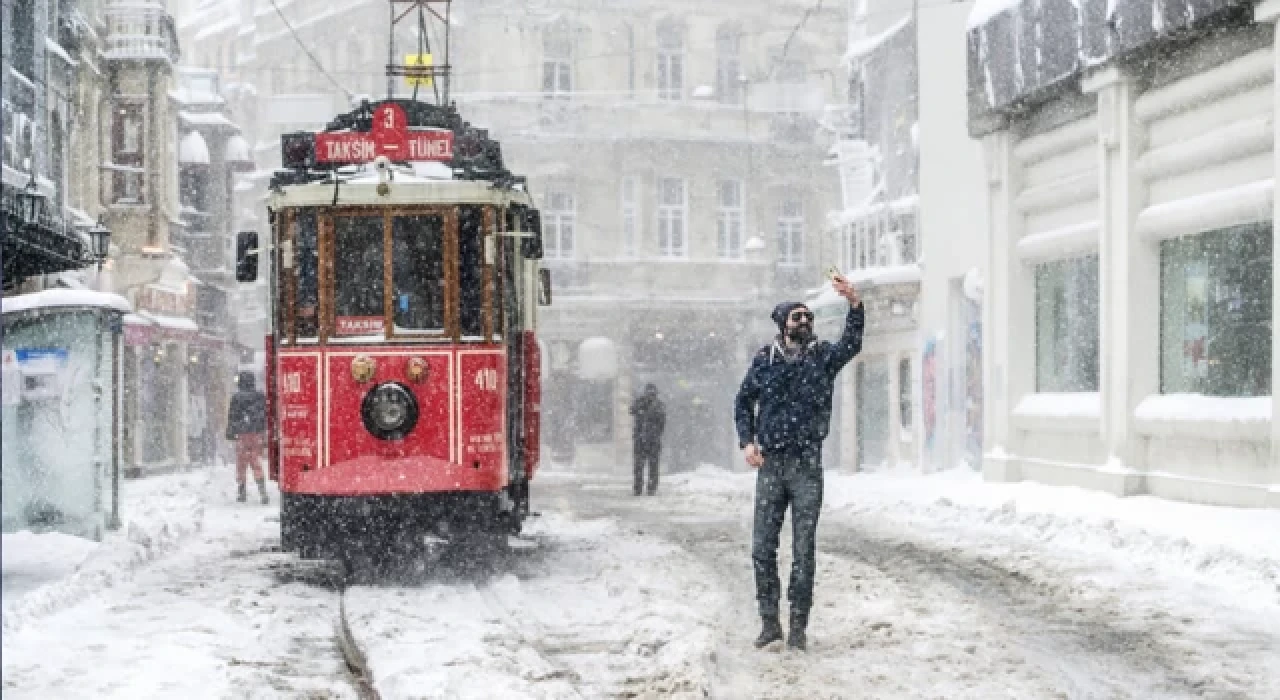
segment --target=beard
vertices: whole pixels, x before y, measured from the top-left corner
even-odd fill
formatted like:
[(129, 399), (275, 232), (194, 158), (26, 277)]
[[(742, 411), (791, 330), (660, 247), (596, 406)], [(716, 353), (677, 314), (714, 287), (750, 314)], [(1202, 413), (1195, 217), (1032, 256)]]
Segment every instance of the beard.
[(811, 324), (803, 323), (793, 328), (787, 329), (786, 335), (789, 340), (796, 343), (803, 344), (809, 342), (814, 336)]

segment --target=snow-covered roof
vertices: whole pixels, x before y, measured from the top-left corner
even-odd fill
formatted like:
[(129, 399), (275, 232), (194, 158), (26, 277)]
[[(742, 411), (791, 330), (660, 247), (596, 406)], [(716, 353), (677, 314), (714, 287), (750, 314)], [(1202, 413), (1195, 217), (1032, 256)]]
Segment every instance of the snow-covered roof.
[(984, 24), (993, 17), (1000, 13), (1018, 6), (1022, 0), (976, 0), (968, 17), (967, 29), (971, 30)]
[(189, 165), (210, 165), (210, 155), (208, 147), (204, 139), (199, 132), (193, 130), (182, 139), (179, 145), (179, 163)]
[(88, 290), (53, 289), (40, 292), (2, 298), (2, 312), (6, 314), (37, 310), (44, 308), (87, 307), (112, 309), (126, 314), (132, 312), (132, 307), (124, 297), (116, 294)]
[(873, 52), (896, 34), (908, 26), (911, 22), (912, 16), (908, 13), (895, 23), (876, 35), (850, 43), (844, 57), (845, 63), (850, 63), (863, 58)]
[(199, 330), (198, 325), (192, 319), (161, 314), (145, 311), (139, 311), (137, 315), (142, 318), (161, 327), (179, 331), (196, 332)]

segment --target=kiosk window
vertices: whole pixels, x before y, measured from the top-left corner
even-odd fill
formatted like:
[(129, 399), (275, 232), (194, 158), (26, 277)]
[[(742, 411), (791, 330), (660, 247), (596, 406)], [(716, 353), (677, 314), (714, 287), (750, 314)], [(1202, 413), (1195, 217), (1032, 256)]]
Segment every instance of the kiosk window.
[(406, 216), (393, 219), (393, 296), (394, 322), (396, 331), (444, 331), (445, 286), (443, 259), (443, 220), (438, 216)]
[(334, 222), (334, 248), (335, 336), (349, 336), (380, 334), (384, 332), (384, 220), (382, 216), (364, 217), (335, 217)]

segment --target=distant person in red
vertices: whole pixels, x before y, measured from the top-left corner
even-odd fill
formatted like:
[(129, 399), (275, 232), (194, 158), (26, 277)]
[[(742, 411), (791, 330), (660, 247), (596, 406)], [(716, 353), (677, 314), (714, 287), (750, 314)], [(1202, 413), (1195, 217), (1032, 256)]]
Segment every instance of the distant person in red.
[(240, 372), (238, 379), (239, 390), (232, 396), (229, 409), (226, 435), (227, 439), (236, 441), (236, 479), (238, 486), (238, 502), (247, 501), (246, 482), (246, 471), (252, 467), (263, 505), (269, 503), (262, 466), (266, 424), (266, 401), (264, 393), (256, 389), (254, 375), (250, 372)]

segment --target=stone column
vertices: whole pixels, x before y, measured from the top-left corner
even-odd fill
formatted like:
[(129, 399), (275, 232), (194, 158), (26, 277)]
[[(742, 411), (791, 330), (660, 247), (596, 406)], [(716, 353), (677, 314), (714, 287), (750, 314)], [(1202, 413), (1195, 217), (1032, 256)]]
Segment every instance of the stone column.
[[(1271, 388), (1272, 399), (1271, 422), (1270, 469), (1272, 486), (1267, 505), (1280, 508), (1280, 345), (1273, 330), (1271, 354), (1271, 365), (1272, 369)], [(1280, 220), (1280, 197), (1273, 197), (1272, 305), (1273, 329), (1280, 320), (1280, 285), (1276, 273), (1280, 268), (1280, 238), (1275, 231), (1275, 222)], [(1280, 0), (1266, 0), (1255, 5), (1254, 16), (1256, 22), (1273, 24), (1280, 38)], [(1273, 172), (1280, 174), (1280, 124), (1276, 123), (1275, 115), (1280, 115), (1280, 86), (1277, 86), (1273, 103), (1273, 114), (1272, 123), (1277, 136), (1273, 150)], [(1280, 77), (1280, 40), (1276, 40), (1273, 50), (1273, 82)]]
[(1133, 228), (1143, 200), (1142, 182), (1134, 167), (1140, 150), (1140, 127), (1133, 112), (1135, 93), (1133, 78), (1118, 67), (1108, 66), (1086, 77), (1082, 89), (1097, 95), (1099, 178), (1099, 310), (1101, 433), (1107, 450), (1108, 466), (1124, 474), (1115, 487), (1123, 496), (1141, 491), (1141, 478), (1131, 468), (1141, 465), (1141, 457), (1133, 427), (1133, 414), (1143, 397), (1159, 392), (1159, 314), (1152, 311), (1152, 300), (1160, 299), (1158, 246), (1137, 239)]
[(988, 257), (988, 303), (983, 306), (984, 376), (984, 450), (983, 469), (985, 478), (997, 481), (1011, 481), (1020, 479), (1020, 470), (1012, 457), (1020, 447), (1011, 428), (1010, 415), (1021, 395), (1034, 391), (1034, 281), (1015, 254), (1015, 246), (1023, 223), (1014, 206), (1018, 185), (1018, 171), (1013, 152), (1013, 134), (1007, 129), (986, 135), (983, 140), (987, 176), (990, 231)]
[(888, 452), (887, 457), (890, 468), (896, 468), (901, 461), (902, 441), (901, 405), (899, 399), (901, 388), (898, 367), (901, 360), (901, 353), (897, 351), (892, 351), (885, 354), (888, 370), (888, 405), (889, 409), (888, 426)]

